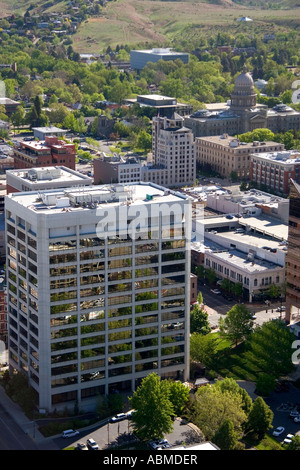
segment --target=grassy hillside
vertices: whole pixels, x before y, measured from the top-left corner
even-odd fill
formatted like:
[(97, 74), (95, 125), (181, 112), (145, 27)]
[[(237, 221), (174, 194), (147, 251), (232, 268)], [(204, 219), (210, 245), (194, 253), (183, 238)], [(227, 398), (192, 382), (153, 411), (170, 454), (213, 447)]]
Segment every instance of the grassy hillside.
[(59, 12), (64, 10), (67, 4), (67, 0), (0, 0), (0, 17), (2, 17), (13, 14), (19, 14), (23, 15), (30, 6), (34, 6), (31, 11), (36, 13), (47, 11), (52, 11)]
[[(269, 32), (275, 25), (293, 27), (293, 22), (297, 28), (300, 9), (287, 10), (261, 9), (237, 4), (229, 0), (221, 0), (212, 2), (180, 1), (127, 0), (118, 0), (113, 2), (109, 2), (103, 11), (103, 16), (99, 18), (92, 18), (83, 23), (73, 38), (74, 48), (79, 52), (100, 52), (109, 45), (126, 44), (134, 45), (148, 42), (157, 45), (165, 45), (176, 42), (176, 38), (184, 38), (188, 41), (192, 37), (201, 33), (208, 34), (212, 31), (222, 30), (226, 29), (233, 33), (237, 31), (243, 32), (243, 28), (252, 28), (254, 35), (256, 30)], [(243, 16), (248, 16), (253, 19), (253, 23), (241, 24), (236, 20)]]
[[(73, 38), (73, 48), (78, 52), (103, 52), (109, 45), (113, 47), (119, 44), (128, 44), (132, 47), (148, 44), (159, 46), (174, 46), (179, 38), (188, 44), (200, 35), (209, 35), (216, 32), (226, 30), (232, 34), (249, 31), (254, 35), (289, 28), (299, 28), (300, 0), (170, 0), (113, 0), (108, 2), (98, 17), (93, 16), (81, 24)], [(0, 16), (5, 16), (12, 13), (23, 14), (32, 5), (31, 13), (54, 12), (65, 12), (69, 0), (0, 0)], [(237, 19), (243, 16), (252, 17), (253, 22), (240, 24)]]

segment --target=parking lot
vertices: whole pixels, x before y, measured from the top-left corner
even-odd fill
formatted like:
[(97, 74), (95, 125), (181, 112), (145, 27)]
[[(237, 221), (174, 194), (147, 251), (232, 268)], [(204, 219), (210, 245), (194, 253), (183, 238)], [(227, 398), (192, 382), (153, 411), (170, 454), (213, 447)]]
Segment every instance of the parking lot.
[[(91, 438), (95, 440), (100, 450), (105, 450), (118, 444), (123, 444), (127, 441), (134, 449), (134, 441), (130, 419), (124, 419), (120, 421), (106, 423), (101, 426), (92, 428), (88, 430), (79, 430), (79, 434), (75, 438), (65, 439), (58, 437), (54, 439), (56, 446), (61, 449), (74, 446), (76, 447), (77, 443), (82, 443), (86, 444), (87, 439)], [(287, 434), (300, 435), (300, 423), (295, 423), (293, 418), (290, 417), (290, 412), (296, 405), (300, 405), (300, 391), (290, 383), (288, 391), (274, 392), (268, 397), (263, 398), (274, 413), (273, 424), (273, 428), (268, 432), (271, 436), (276, 428), (280, 426), (284, 427), (284, 431), (280, 436), (275, 437), (280, 443), (286, 438)], [(200, 441), (196, 428), (190, 423), (182, 422), (179, 418), (174, 420), (174, 427), (172, 432), (164, 437), (172, 447), (184, 444), (189, 445)], [(254, 401), (257, 396), (255, 393), (255, 384), (248, 382), (238, 382), (240, 386), (246, 389)]]
[[(121, 421), (113, 423), (109, 422), (96, 429), (88, 431), (79, 431), (79, 435), (73, 438), (64, 439), (58, 436), (54, 441), (58, 448), (62, 449), (66, 447), (77, 446), (77, 443), (86, 443), (87, 439), (91, 438), (95, 440), (100, 450), (104, 450), (117, 443), (119, 438), (123, 444), (132, 430), (129, 418)], [(171, 446), (175, 445), (179, 445), (185, 442), (186, 444), (195, 442), (199, 442), (198, 435), (192, 425), (182, 423), (181, 419), (175, 419), (174, 424), (173, 432), (164, 436)], [(135, 441), (129, 438), (128, 443)]]

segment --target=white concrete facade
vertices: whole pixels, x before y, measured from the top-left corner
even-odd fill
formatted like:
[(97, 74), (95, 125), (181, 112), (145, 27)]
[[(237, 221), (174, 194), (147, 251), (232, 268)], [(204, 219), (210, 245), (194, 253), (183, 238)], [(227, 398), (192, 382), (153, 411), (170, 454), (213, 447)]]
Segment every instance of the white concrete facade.
[(154, 371), (163, 378), (170, 377), (185, 381), (189, 375), (189, 318), (190, 292), (189, 205), (185, 196), (151, 184), (141, 183), (122, 187), (96, 186), (75, 190), (17, 193), (6, 196), (9, 362), (11, 368), (24, 371), (39, 397), (39, 409), (47, 411), (69, 407), (73, 409), (76, 402), (82, 410), (94, 409), (99, 395), (106, 395), (115, 391), (133, 391), (143, 377)]

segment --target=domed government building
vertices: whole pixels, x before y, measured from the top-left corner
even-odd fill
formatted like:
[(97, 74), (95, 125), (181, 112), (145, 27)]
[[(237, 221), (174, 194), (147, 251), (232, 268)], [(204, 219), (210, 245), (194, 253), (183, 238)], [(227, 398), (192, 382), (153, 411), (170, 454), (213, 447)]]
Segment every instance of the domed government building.
[(202, 109), (197, 111), (191, 115), (185, 117), (185, 126), (191, 129), (195, 137), (199, 137), (219, 135), (223, 134), (236, 135), (251, 131), (258, 128), (267, 128), (274, 132), (285, 132), (289, 130), (300, 130), (300, 113), (285, 104), (279, 104), (270, 109), (266, 105), (258, 104), (256, 100), (257, 96), (254, 87), (254, 82), (252, 76), (244, 67), (243, 72), (239, 74), (236, 79), (230, 102), (228, 103), (216, 103), (206, 106), (206, 109)]

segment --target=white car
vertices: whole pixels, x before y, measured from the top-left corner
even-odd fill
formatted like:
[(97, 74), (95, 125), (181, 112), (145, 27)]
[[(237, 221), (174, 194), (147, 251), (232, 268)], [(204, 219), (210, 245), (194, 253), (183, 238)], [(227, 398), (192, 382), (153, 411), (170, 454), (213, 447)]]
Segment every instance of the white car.
[(63, 430), (61, 437), (66, 438), (68, 438), (76, 436), (79, 434), (79, 431), (71, 429), (68, 430), (64, 431)]
[(124, 413), (120, 413), (115, 416), (111, 418), (111, 422), (116, 422), (121, 421), (127, 418), (127, 415)]
[(294, 420), (295, 423), (299, 423), (300, 421), (300, 415), (299, 415), (295, 417)]
[(292, 434), (288, 434), (284, 440), (283, 443), (285, 444), (289, 444), (291, 443), (293, 438), (294, 438), (294, 435)]
[(88, 449), (93, 450), (97, 450), (99, 449), (98, 445), (93, 438), (89, 438), (87, 441), (87, 445)]
[(217, 295), (220, 295), (221, 293), (221, 291), (217, 289), (211, 289), (211, 292)]
[(285, 429), (284, 427), (280, 426), (276, 428), (273, 432), (273, 436), (279, 437), (277, 436), (280, 436), (283, 432), (284, 434)]
[(159, 439), (161, 440), (157, 440), (149, 441), (149, 445), (152, 449), (157, 450), (172, 447), (166, 439)]

